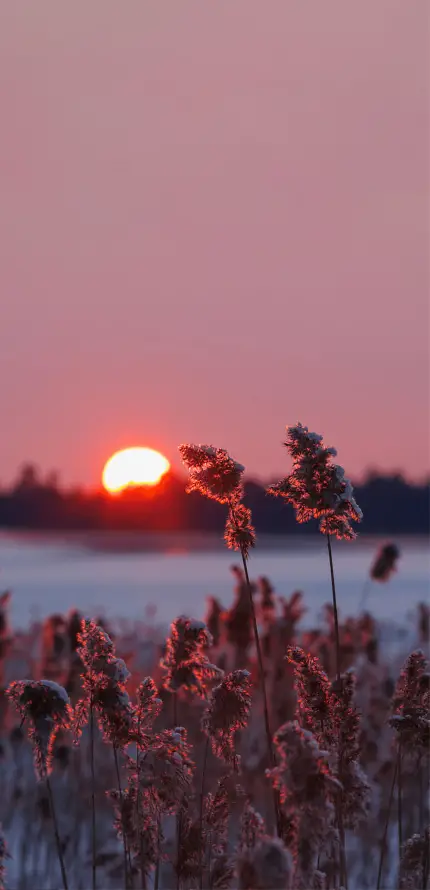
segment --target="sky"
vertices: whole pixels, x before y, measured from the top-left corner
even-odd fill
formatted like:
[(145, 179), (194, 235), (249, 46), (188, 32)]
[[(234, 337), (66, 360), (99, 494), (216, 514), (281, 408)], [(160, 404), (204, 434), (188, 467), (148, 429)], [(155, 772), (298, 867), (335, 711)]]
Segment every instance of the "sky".
[(184, 441), (210, 442), (227, 448), (256, 478), (274, 477), (288, 466), (282, 445), (285, 425), (301, 421), (334, 445), (348, 474), (358, 479), (370, 466), (420, 479), (429, 469), (429, 137), (428, 6), (420, 0), (330, 0), (307, 2), (240, 0), (91, 1), (2, 3), (0, 14), (0, 261), (2, 294), (0, 300), (0, 483), (10, 482), (22, 461), (32, 460), (45, 471), (57, 469), (64, 484), (98, 485), (104, 461), (118, 448), (142, 444), (162, 450), (177, 465), (176, 445)]

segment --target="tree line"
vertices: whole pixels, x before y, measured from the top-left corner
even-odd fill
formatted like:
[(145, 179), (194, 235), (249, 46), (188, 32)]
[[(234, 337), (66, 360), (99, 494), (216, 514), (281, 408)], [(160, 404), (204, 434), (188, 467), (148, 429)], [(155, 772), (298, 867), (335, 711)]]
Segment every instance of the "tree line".
[[(171, 472), (164, 477), (159, 485), (128, 490), (114, 497), (101, 490), (66, 489), (60, 486), (57, 475), (53, 473), (42, 479), (33, 465), (29, 464), (23, 467), (16, 482), (8, 488), (0, 490), (0, 528), (50, 530), (139, 530), (151, 532), (180, 531), (223, 532), (226, 510), (216, 502), (203, 499), (196, 494), (186, 495), (184, 478)], [(428, 534), (430, 530), (430, 481), (412, 485), (399, 474), (383, 475), (371, 473), (363, 483), (354, 486), (357, 501), (364, 515), (359, 531), (366, 534)], [(311, 534), (316, 531), (316, 524), (297, 525), (293, 509), (279, 500), (268, 496), (264, 486), (250, 479), (245, 485), (245, 503), (252, 509), (253, 522), (258, 534)]]

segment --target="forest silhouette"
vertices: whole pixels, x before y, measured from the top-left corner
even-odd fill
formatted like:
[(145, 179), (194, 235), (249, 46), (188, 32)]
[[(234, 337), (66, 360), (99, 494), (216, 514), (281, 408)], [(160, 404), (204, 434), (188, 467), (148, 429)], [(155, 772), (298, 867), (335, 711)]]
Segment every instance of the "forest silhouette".
[[(114, 497), (102, 490), (88, 490), (61, 487), (55, 472), (42, 478), (34, 464), (25, 464), (20, 471), (17, 480), (8, 488), (0, 488), (0, 528), (47, 530), (140, 530), (150, 532), (196, 531), (222, 533), (225, 521), (225, 508), (216, 502), (203, 499), (196, 494), (186, 495), (186, 479), (170, 471), (157, 486), (129, 489)], [(382, 476), (372, 472), (362, 483), (354, 485), (356, 498), (364, 514), (359, 533), (368, 534), (428, 534), (430, 530), (429, 481), (418, 484), (410, 484), (399, 474)], [(257, 533), (299, 535), (316, 533), (317, 522), (297, 525), (293, 508), (277, 499), (268, 496), (262, 484), (250, 480), (245, 483), (245, 503), (251, 508), (253, 520)]]

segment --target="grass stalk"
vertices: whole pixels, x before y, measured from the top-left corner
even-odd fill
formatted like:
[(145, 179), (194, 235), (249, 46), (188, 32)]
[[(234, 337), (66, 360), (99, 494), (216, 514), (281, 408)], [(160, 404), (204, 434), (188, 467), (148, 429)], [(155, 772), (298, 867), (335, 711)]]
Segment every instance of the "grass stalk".
[(397, 796), (398, 812), (398, 834), (399, 856), (399, 862), (401, 858), (403, 841), (403, 824), (402, 779), (402, 757), (401, 742), (399, 738), (398, 744), (397, 757), (397, 782), (398, 792)]
[(199, 866), (200, 882), (199, 884), (200, 890), (203, 890), (204, 865), (202, 853), (203, 845), (203, 820), (204, 798), (205, 783), (206, 775), (207, 761), (209, 749), (209, 737), (207, 736), (205, 741), (204, 756), (202, 771), (200, 801), (199, 824), (200, 837), (199, 856)]
[(91, 774), (91, 798), (92, 820), (92, 890), (96, 890), (96, 819), (95, 796), (95, 778), (94, 755), (94, 715), (93, 700), (91, 695), (90, 702), (90, 718), (89, 722), (90, 734), (90, 752)]
[[(327, 540), (331, 580), (335, 638), (336, 666), (336, 676), (339, 694), (341, 694), (341, 673), (340, 650), (340, 641), (337, 602), (333, 558), (330, 536), (328, 533)], [(336, 808), (340, 842), (340, 874), (341, 884), (348, 890), (348, 883), (345, 844), (345, 831), (344, 829), (341, 794), (339, 798)], [(342, 751), (339, 739), (338, 754), (339, 770), (339, 777), (342, 771)]]
[(392, 807), (397, 777), (398, 763), (398, 759), (396, 758), (392, 781), (390, 791), (387, 813), (384, 828), (383, 836), (381, 842), (381, 847), (379, 864), (377, 882), (377, 890), (380, 890), (384, 862), (386, 851), (388, 830)]
[(122, 790), (119, 766), (117, 747), (113, 744), (113, 749), (117, 781), (120, 800), (121, 816), (123, 844), (124, 866), (125, 888), (128, 890), (129, 885), (127, 859), (127, 847), (125, 825), (122, 802)]
[(330, 536), (328, 533), (327, 540), (330, 569), (332, 590), (333, 612), (334, 619), (335, 639), (336, 665), (336, 674), (338, 683), (340, 688), (341, 673), (340, 668), (340, 642), (338, 616), (336, 591), (333, 560)]
[[(176, 817), (176, 846), (177, 850), (176, 871), (176, 890), (179, 890), (180, 884), (180, 874), (179, 870), (181, 839), (181, 827), (182, 823), (181, 814), (181, 810), (179, 807)], [(173, 730), (178, 726), (178, 711), (177, 692), (173, 690)]]
[(61, 845), (58, 825), (50, 779), (48, 774), (46, 774), (46, 782), (51, 813), (53, 822), (57, 853), (60, 865), (64, 890), (68, 890), (67, 878), (64, 860)]
[[(268, 753), (271, 769), (276, 765), (273, 747), (273, 740), (270, 722), (264, 668), (261, 647), (251, 585), (248, 570), (246, 556), (242, 547), (241, 553), (246, 582), (249, 598), (257, 655), (259, 671), (260, 685), (263, 699), (264, 719)], [(277, 834), (281, 838), (281, 826), (279, 796), (277, 791), (273, 789), (275, 815)]]

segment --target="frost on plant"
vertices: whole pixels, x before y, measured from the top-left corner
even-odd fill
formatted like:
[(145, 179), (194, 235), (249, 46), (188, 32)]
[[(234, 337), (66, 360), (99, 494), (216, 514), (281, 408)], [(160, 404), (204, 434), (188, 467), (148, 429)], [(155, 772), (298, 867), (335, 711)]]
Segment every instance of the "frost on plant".
[(401, 672), (394, 694), (392, 706), (393, 714), (389, 721), (398, 734), (400, 740), (406, 751), (428, 752), (430, 745), (430, 675), (426, 658), (421, 650), (417, 650), (409, 655)]
[(281, 840), (267, 835), (259, 838), (253, 847), (246, 847), (237, 855), (236, 868), (240, 890), (288, 890), (291, 886), (293, 870), (293, 864), (291, 855)]
[(274, 738), (277, 754), (278, 766), (268, 771), (268, 775), (280, 793), (281, 804), (285, 814), (291, 825), (289, 843), (294, 857), (296, 882), (300, 888), (311, 887), (319, 856), (330, 842), (338, 839), (334, 825), (334, 809), (332, 801), (333, 795), (337, 794), (341, 786), (329, 767), (329, 757), (327, 752), (321, 749), (312, 733), (302, 729), (296, 721), (284, 724), (277, 732)]
[(105, 740), (112, 743), (116, 748), (122, 748), (128, 744), (134, 725), (134, 712), (125, 685), (130, 675), (124, 661), (116, 657), (113, 643), (107, 633), (94, 622), (83, 619), (78, 637), (79, 646), (77, 650), (85, 669), (82, 679), (83, 695), (74, 708), (73, 727), (76, 739), (80, 736), (83, 726), (87, 721), (90, 711), (94, 711)]
[(322, 533), (350, 540), (357, 536), (351, 525), (352, 521), (359, 522), (362, 518), (362, 513), (353, 496), (353, 488), (342, 467), (333, 463), (332, 458), (336, 456), (336, 449), (325, 447), (322, 436), (309, 432), (308, 428), (299, 423), (287, 428), (287, 438), (285, 445), (293, 460), (293, 469), (284, 479), (268, 488), (269, 493), (283, 498), (295, 508), (297, 521), (302, 524), (314, 518), (319, 520), (319, 526)]
[(232, 459), (226, 450), (207, 445), (197, 445), (186, 444), (179, 446), (182, 459), (189, 471), (189, 479), (188, 492), (197, 491), (205, 496), (229, 507), (224, 538), (229, 549), (240, 551), (246, 560), (250, 549), (255, 543), (255, 530), (251, 521), (251, 511), (242, 503), (244, 466)]
[(71, 712), (69, 698), (64, 688), (49, 680), (34, 681), (30, 680), (13, 681), (8, 687), (7, 694), (19, 712), (23, 721), (27, 722), (28, 734), (33, 746), (35, 765), (39, 777), (44, 777), (50, 769), (52, 764), (52, 755), (55, 738), (60, 730), (66, 730), (70, 728)]
[(185, 616), (181, 616), (172, 623), (170, 636), (168, 637), (164, 656), (159, 663), (164, 671), (164, 686), (173, 691), (184, 688), (191, 692), (195, 692), (206, 698), (208, 694), (208, 686), (223, 676), (223, 672), (209, 661), (204, 651), (212, 645), (212, 638), (203, 622), (193, 620)]
[(190, 473), (188, 492), (197, 491), (207, 497), (226, 504), (240, 500), (241, 496), (242, 477), (244, 470), (243, 466), (231, 458), (226, 450), (207, 445), (201, 445), (183, 444), (178, 447), (183, 461)]
[(239, 764), (239, 759), (235, 749), (235, 733), (246, 726), (249, 718), (251, 704), (250, 681), (250, 673), (245, 670), (238, 670), (226, 675), (219, 685), (214, 688), (211, 694), (206, 711), (202, 719), (202, 728), (211, 741), (213, 752), (237, 769)]

